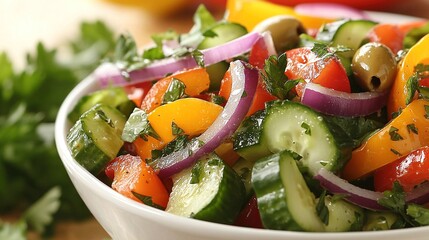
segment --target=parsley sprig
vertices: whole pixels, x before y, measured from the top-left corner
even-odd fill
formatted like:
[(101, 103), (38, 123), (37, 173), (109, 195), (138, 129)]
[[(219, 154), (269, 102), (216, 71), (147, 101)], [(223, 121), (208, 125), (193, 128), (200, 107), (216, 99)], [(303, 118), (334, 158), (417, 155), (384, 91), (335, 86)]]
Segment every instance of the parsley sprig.
[(287, 57), (285, 53), (278, 56), (278, 57), (274, 55), (265, 60), (265, 66), (264, 68), (265, 72), (262, 76), (266, 87), (268, 92), (282, 100), (287, 99), (291, 99), (296, 96), (292, 90), (301, 80), (289, 80), (285, 74), (285, 72), (287, 65)]

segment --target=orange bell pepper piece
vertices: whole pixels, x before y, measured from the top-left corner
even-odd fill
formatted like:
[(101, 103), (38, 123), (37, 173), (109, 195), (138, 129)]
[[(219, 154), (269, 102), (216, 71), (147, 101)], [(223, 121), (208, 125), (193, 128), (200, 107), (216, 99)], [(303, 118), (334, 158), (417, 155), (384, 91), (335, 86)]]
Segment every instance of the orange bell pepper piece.
[(184, 83), (186, 87), (184, 92), (189, 96), (196, 96), (205, 91), (209, 88), (210, 82), (209, 76), (205, 68), (196, 68), (169, 76), (158, 81), (152, 86), (144, 98), (141, 105), (141, 109), (145, 110), (148, 114), (150, 112), (162, 104), (164, 94), (167, 90), (171, 82), (174, 78), (178, 79)]
[(429, 64), (429, 55), (427, 51), (429, 48), (429, 34), (424, 37), (412, 47), (401, 62), (399, 68), (396, 78), (392, 86), (389, 97), (387, 103), (387, 111), (390, 118), (394, 112), (395, 113), (406, 107), (406, 101), (407, 91), (406, 85), (409, 78), (414, 74), (414, 67), (420, 63), (425, 64)]
[(429, 101), (422, 99), (418, 99), (409, 104), (399, 115), (383, 128), (374, 134), (358, 148), (352, 152), (352, 157), (343, 169), (342, 176), (348, 180), (354, 180), (367, 176), (375, 170), (403, 156), (408, 154), (412, 151), (423, 146), (429, 145)]
[(172, 132), (172, 123), (174, 122), (177, 126), (183, 130), (185, 135), (192, 136), (196, 136), (204, 132), (214, 121), (223, 109), (222, 107), (214, 103), (196, 98), (184, 98), (158, 107), (148, 114), (148, 120), (154, 130), (159, 135), (159, 140), (148, 136), (148, 142), (142, 139), (138, 139), (134, 142), (137, 152), (142, 159), (151, 159), (151, 151), (155, 149), (160, 149), (173, 140), (175, 137)]
[(299, 14), (295, 12), (293, 8), (264, 1), (258, 0), (229, 0), (227, 3), (228, 18), (226, 20), (239, 23), (244, 26), (250, 31), (260, 22), (268, 18), (278, 15), (289, 15), (298, 19), (302, 23), (304, 27), (309, 29), (320, 28), (324, 24), (332, 21), (336, 19), (329, 19), (320, 17), (310, 16)]
[(114, 178), (112, 184), (112, 189), (133, 200), (141, 202), (133, 193), (133, 192), (146, 197), (150, 197), (153, 203), (164, 208), (168, 205), (169, 193), (161, 180), (150, 166), (138, 156), (127, 155), (123, 155), (115, 159), (114, 168)]

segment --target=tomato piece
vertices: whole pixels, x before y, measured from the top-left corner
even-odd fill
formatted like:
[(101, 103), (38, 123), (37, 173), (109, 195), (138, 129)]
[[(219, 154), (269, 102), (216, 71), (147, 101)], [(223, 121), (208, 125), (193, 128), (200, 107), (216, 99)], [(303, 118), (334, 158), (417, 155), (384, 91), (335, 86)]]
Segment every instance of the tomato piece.
[(420, 79), (419, 82), (419, 86), (424, 87), (425, 87), (429, 88), (429, 78), (422, 78), (424, 79)]
[(128, 98), (133, 101), (136, 105), (138, 107), (140, 107), (143, 100), (143, 99), (153, 85), (153, 82), (139, 82), (141, 83), (137, 83), (130, 85), (124, 86), (124, 89), (127, 94), (128, 94)]
[(112, 184), (112, 189), (131, 199), (141, 202), (133, 193), (136, 193), (146, 197), (150, 197), (153, 203), (165, 208), (167, 205), (169, 197), (168, 191), (161, 180), (150, 166), (138, 156), (126, 155), (118, 156), (111, 167), (114, 171), (114, 178)]
[(234, 225), (238, 226), (256, 228), (264, 228), (261, 219), (257, 203), (257, 200), (255, 196), (252, 196), (251, 198), (240, 213), (234, 224)]
[(400, 158), (393, 162), (377, 170), (374, 174), (374, 186), (376, 191), (383, 191), (392, 189), (394, 181), (397, 181), (403, 187), (404, 191), (409, 192), (416, 186), (424, 182), (429, 180), (429, 146), (425, 146), (418, 149), (405, 156)]
[(269, 56), (269, 52), (263, 39), (260, 39), (254, 44), (249, 54), (249, 62), (251, 65), (260, 69), (263, 69), (265, 65), (265, 61)]
[[(256, 91), (251, 105), (248, 111), (247, 116), (249, 116), (256, 112), (256, 111), (261, 110), (265, 108), (265, 103), (269, 101), (271, 101), (277, 99), (276, 97), (272, 95), (268, 92), (262, 79), (259, 79), (258, 82)], [(227, 100), (228, 100), (231, 90), (232, 81), (231, 76), (229, 71), (227, 71), (224, 78), (221, 83), (219, 94), (219, 95)]]
[(405, 35), (401, 29), (397, 24), (384, 23), (380, 23), (373, 27), (368, 34), (368, 37), (370, 42), (376, 42), (381, 43), (385, 45), (391, 49), (394, 54), (398, 53), (402, 48), (403, 46), (403, 41), (405, 37)]
[[(287, 58), (287, 66), (285, 72), (286, 76), (290, 79), (302, 79), (306, 82), (311, 82), (319, 84), (325, 87), (344, 92), (351, 92), (350, 83), (346, 71), (337, 58), (333, 57), (321, 58), (309, 48), (307, 47), (303, 47), (290, 50), (286, 52)], [(299, 83), (295, 88), (299, 97), (301, 97), (305, 86), (305, 83)]]
[(222, 97), (226, 100), (228, 101), (231, 90), (232, 84), (232, 80), (230, 70), (227, 70), (224, 76), (224, 77), (221, 82), (220, 89), (218, 95)]

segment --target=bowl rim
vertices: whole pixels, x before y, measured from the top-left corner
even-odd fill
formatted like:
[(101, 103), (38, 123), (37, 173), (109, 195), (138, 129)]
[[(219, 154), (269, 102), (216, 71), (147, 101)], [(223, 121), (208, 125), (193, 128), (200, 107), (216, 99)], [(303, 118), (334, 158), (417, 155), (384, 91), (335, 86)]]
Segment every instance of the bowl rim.
[[(249, 236), (264, 237), (268, 239), (285, 239), (289, 237), (303, 239), (317, 239), (321, 240), (336, 239), (358, 239), (362, 240), (375, 239), (405, 239), (412, 234), (429, 234), (429, 226), (401, 229), (367, 232), (301, 232), (280, 230), (260, 229), (242, 227), (215, 223), (198, 220), (174, 215), (161, 210), (144, 205), (128, 198), (115, 191), (91, 174), (76, 161), (71, 156), (66, 140), (67, 133), (71, 126), (67, 118), (68, 114), (79, 98), (88, 93), (96, 90), (101, 89), (93, 75), (89, 75), (76, 86), (67, 96), (60, 107), (55, 123), (55, 141), (58, 153), (65, 168), (70, 178), (75, 177), (81, 181), (95, 193), (105, 198), (105, 200), (130, 213), (135, 214), (145, 219), (149, 219), (163, 225), (167, 225), (172, 228), (185, 232), (199, 231), (208, 235), (213, 235), (221, 233), (230, 237), (240, 237)], [(411, 17), (403, 15), (389, 13), (373, 12), (369, 11), (370, 16), (375, 16), (382, 21), (408, 21), (422, 20), (421, 18)]]

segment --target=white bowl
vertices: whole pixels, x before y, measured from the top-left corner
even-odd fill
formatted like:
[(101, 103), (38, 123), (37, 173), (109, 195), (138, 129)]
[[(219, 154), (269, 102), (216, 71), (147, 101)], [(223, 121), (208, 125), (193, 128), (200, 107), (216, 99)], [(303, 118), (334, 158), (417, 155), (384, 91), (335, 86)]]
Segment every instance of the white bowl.
[[(58, 152), (67, 171), (74, 185), (81, 197), (97, 220), (112, 238), (116, 240), (168, 239), (185, 240), (199, 240), (203, 239), (210, 240), (235, 240), (239, 239), (254, 240), (327, 240), (380, 240), (384, 239), (395, 240), (402, 240), (406, 239), (421, 240), (428, 239), (429, 233), (429, 227), (424, 227), (374, 232), (328, 233), (312, 233), (255, 229), (217, 224), (173, 215), (165, 212), (136, 202), (121, 195), (100, 181), (75, 161), (69, 151), (66, 141), (66, 136), (71, 125), (67, 119), (67, 115), (82, 96), (99, 88), (95, 79), (90, 76), (84, 80), (67, 96), (60, 109), (56, 120), (55, 133), (55, 138)], [(415, 20), (402, 16), (387, 14), (377, 14), (374, 16), (382, 18), (381, 21), (396, 21)]]

